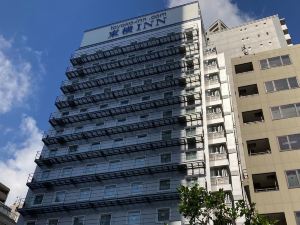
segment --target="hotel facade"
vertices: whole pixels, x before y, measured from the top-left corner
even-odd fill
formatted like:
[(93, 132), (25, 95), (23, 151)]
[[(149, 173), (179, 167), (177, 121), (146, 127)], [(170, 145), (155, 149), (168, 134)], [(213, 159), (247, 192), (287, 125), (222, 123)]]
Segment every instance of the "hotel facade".
[[(87, 225), (91, 224), (112, 225), (146, 225), (161, 224), (180, 225), (187, 224), (187, 220), (181, 216), (178, 210), (179, 195), (177, 189), (181, 185), (192, 185), (196, 183), (210, 191), (226, 190), (226, 204), (231, 205), (236, 201), (243, 199), (251, 199), (252, 191), (247, 168), (249, 164), (244, 154), (243, 141), (244, 132), (239, 119), (239, 99), (234, 95), (235, 81), (231, 58), (281, 48), (287, 48), (291, 43), (287, 35), (286, 25), (276, 16), (248, 23), (239, 27), (230, 29), (221, 21), (217, 21), (205, 32), (198, 3), (195, 2), (181, 6), (101, 27), (85, 31), (80, 47), (71, 57), (69, 66), (66, 71), (67, 78), (61, 85), (62, 95), (57, 98), (55, 103), (57, 111), (52, 113), (49, 120), (51, 127), (43, 137), (44, 147), (35, 160), (37, 167), (34, 173), (29, 176), (27, 184), (29, 190), (26, 197), (20, 204), (19, 211), (22, 216), (17, 224), (36, 225), (44, 224), (55, 225)], [(262, 37), (263, 48), (259, 39), (253, 37), (264, 30), (266, 37)], [(243, 224), (243, 218), (239, 218), (236, 224)], [(237, 40), (230, 40), (232, 33)], [(225, 38), (232, 44), (224, 43)], [(273, 213), (266, 210), (264, 214)]]

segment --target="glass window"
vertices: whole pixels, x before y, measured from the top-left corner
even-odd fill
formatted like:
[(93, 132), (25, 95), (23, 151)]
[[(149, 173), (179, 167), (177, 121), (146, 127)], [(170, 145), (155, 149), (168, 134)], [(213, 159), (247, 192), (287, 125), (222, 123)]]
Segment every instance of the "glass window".
[(133, 212), (128, 212), (128, 225), (140, 225), (140, 211), (131, 211)]
[(284, 90), (290, 89), (289, 88), (288, 83), (286, 79), (280, 79), (278, 80), (274, 80), (274, 84), (277, 91)]
[(101, 214), (100, 221), (100, 225), (111, 225), (111, 218), (112, 218), (111, 214), (103, 214), (102, 216)]
[(269, 63), (269, 64), (271, 68), (274, 67), (282, 66), (282, 62), (281, 61), (280, 56), (276, 56), (278, 57), (273, 57), (268, 59)]
[(96, 164), (88, 164), (87, 166), (86, 164), (85, 171), (83, 171), (87, 174), (95, 173), (96, 169)]
[(280, 150), (286, 150), (290, 149), (288, 138), (288, 136), (280, 136), (279, 138), (278, 136), (279, 147), (280, 145)]
[(186, 131), (186, 136), (192, 136), (196, 135), (196, 127), (189, 127), (191, 128), (187, 128)]
[(128, 84), (124, 84), (123, 87), (125, 89), (130, 88), (131, 87), (131, 83), (126, 83)]
[(272, 92), (276, 90), (275, 89), (272, 81), (267, 81), (269, 82), (265, 82), (266, 91), (268, 92)]
[(196, 151), (192, 151), (190, 152), (186, 152), (186, 160), (193, 160), (197, 159), (197, 152)]
[(145, 157), (139, 157), (141, 158), (136, 158), (135, 161), (135, 167), (144, 167), (145, 165)]
[(163, 114), (163, 118), (172, 117), (172, 111), (171, 110), (169, 111), (164, 111)]
[(289, 78), (288, 79), (288, 83), (289, 81), (290, 88), (299, 88), (299, 84), (296, 77), (291, 77)]
[(116, 195), (116, 185), (109, 185), (111, 186), (106, 186), (104, 190), (104, 197), (109, 198), (115, 197)]
[(168, 179), (164, 179), (166, 180), (160, 180), (159, 186), (159, 190), (169, 190), (170, 188), (170, 180)]
[(101, 106), (100, 104), (100, 109), (103, 109), (108, 107), (108, 104), (102, 104)]
[(43, 199), (44, 195), (43, 194), (39, 194), (34, 197), (33, 205), (37, 205), (42, 204)]
[(295, 212), (296, 222), (297, 225), (300, 225), (300, 210), (299, 212)]
[(91, 150), (98, 150), (102, 147), (99, 146), (101, 146), (100, 142), (94, 142), (96, 143), (92, 143), (91, 146)]
[(291, 171), (286, 171), (287, 180), (288, 184), (288, 187), (291, 188), (300, 187), (300, 178), (299, 169), (298, 171), (296, 170), (289, 170)]
[(90, 188), (83, 188), (85, 189), (80, 189), (80, 194), (79, 199), (82, 200), (88, 200), (90, 198), (90, 194), (91, 192)]
[(48, 225), (58, 225), (58, 219), (49, 219), (48, 221)]
[(143, 190), (143, 184), (140, 182), (135, 182), (137, 183), (132, 183), (131, 186), (131, 194), (141, 194)]
[(172, 137), (172, 131), (170, 130), (165, 130), (167, 131), (162, 131), (162, 140), (170, 140)]
[(298, 116), (300, 116), (300, 103), (297, 103), (296, 106)]
[(291, 134), (293, 135), (289, 135), (288, 137), (291, 148), (291, 149), (295, 150), (296, 149), (300, 149), (300, 134)]
[(65, 191), (59, 191), (55, 193), (54, 202), (57, 203), (64, 202), (66, 192), (65, 194)]
[(271, 107), (272, 118), (275, 119), (280, 119), (281, 117), (281, 115), (279, 107)]
[(289, 55), (285, 55), (281, 56), (281, 57), (283, 65), (290, 65), (291, 63), (291, 61)]
[(170, 163), (171, 161), (171, 153), (164, 153), (166, 154), (161, 154), (161, 163)]
[(168, 92), (164, 93), (164, 98), (171, 98), (173, 96), (173, 92)]
[(146, 85), (151, 85), (152, 83), (152, 79), (146, 79), (148, 80), (144, 80), (143, 84)]
[(56, 156), (57, 152), (57, 149), (52, 149), (54, 150), (50, 150), (49, 153), (49, 157), (53, 157)]
[(288, 118), (295, 117), (297, 116), (297, 112), (295, 106), (296, 105), (290, 104), (288, 105), (284, 105), (280, 106), (282, 117), (283, 118)]
[(47, 170), (42, 172), (42, 178), (41, 176), (42, 180), (47, 179), (48, 179), (50, 174), (50, 170)]
[(170, 220), (170, 209), (168, 208), (161, 208), (163, 209), (158, 209), (158, 220), (159, 222), (168, 221)]
[(74, 146), (69, 146), (68, 152), (70, 153), (74, 153), (77, 152), (78, 148), (78, 146), (76, 145), (72, 145)]
[(121, 166), (121, 164), (119, 160), (117, 160), (109, 162), (109, 170), (112, 171), (120, 170)]
[(65, 167), (67, 168), (63, 168), (61, 174), (62, 177), (66, 177), (71, 176), (72, 172), (72, 167)]
[(84, 216), (77, 216), (73, 218), (73, 225), (84, 225)]
[(260, 60), (261, 69), (264, 70), (264, 69), (268, 69), (269, 67), (267, 59), (263, 59), (265, 60)]
[(150, 100), (150, 96), (143, 96), (142, 99), (142, 101), (146, 101)]
[(141, 115), (140, 117), (141, 121), (144, 121), (148, 119), (149, 117), (149, 115), (145, 114), (146, 115)]
[(124, 100), (119, 103), (122, 105), (127, 105), (129, 102), (129, 100)]

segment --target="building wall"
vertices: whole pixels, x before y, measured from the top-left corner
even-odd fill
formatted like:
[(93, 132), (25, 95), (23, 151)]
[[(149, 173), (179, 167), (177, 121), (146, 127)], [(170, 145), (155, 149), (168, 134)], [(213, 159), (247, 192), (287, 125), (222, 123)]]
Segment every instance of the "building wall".
[[(256, 203), (259, 213), (264, 214), (283, 212), (285, 213), (287, 224), (296, 225), (294, 212), (300, 211), (300, 188), (289, 188), (287, 182), (285, 171), (300, 168), (300, 151), (295, 150), (285, 151), (280, 150), (277, 138), (279, 136), (299, 133), (300, 121), (300, 117), (289, 118), (285, 119), (273, 120), (271, 114), (270, 107), (292, 103), (300, 103), (300, 88), (269, 93), (266, 93), (264, 82), (284, 78), (297, 76), (298, 82), (300, 81), (300, 65), (299, 61), (300, 57), (300, 45), (269, 51), (252, 55), (232, 59), (233, 69), (235, 65), (252, 61), (255, 71), (237, 74), (233, 73), (234, 90), (236, 94), (237, 107), (247, 167), (248, 172), (251, 197), (252, 201)], [(254, 174), (268, 173), (269, 172), (276, 172), (279, 187), (279, 191), (254, 192), (252, 176)], [(249, 155), (246, 142), (250, 140), (260, 139), (263, 138), (268, 138), (270, 143), (271, 153), (267, 154)], [(291, 65), (261, 70), (259, 60), (281, 55), (286, 55), (290, 55), (292, 63)], [(243, 123), (242, 112), (253, 110), (262, 108), (265, 121), (256, 123)], [(258, 94), (245, 97), (238, 97), (238, 87), (244, 86), (257, 83), (258, 89)]]

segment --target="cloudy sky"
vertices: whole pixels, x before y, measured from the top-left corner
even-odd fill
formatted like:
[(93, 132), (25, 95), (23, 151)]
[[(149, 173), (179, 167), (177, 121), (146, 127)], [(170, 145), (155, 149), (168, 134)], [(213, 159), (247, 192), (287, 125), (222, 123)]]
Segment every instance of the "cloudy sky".
[[(25, 197), (26, 190), (26, 182), (28, 174), (34, 171), (35, 166), (33, 162), (35, 154), (42, 148), (41, 138), (43, 131), (48, 129), (48, 120), (50, 113), (55, 110), (54, 103), (56, 96), (60, 94), (59, 88), (61, 81), (65, 79), (64, 72), (69, 63), (69, 58), (72, 52), (78, 48), (83, 31), (87, 29), (124, 19), (137, 16), (189, 2), (188, 0), (96, 0), (82, 1), (78, 0), (66, 1), (57, 0), (47, 1), (33, 0), (27, 1), (17, 0), (13, 1), (5, 0), (0, 0), (0, 127), (1, 131), (0, 140), (0, 181), (11, 188), (8, 204), (14, 203), (17, 196)], [(278, 0), (200, 0), (201, 9), (206, 27), (219, 17), (229, 26), (235, 26), (248, 21), (276, 14), (286, 18), (294, 43), (299, 43), (300, 33), (297, 22), (300, 18), (298, 11), (300, 4), (295, 0), (284, 0), (285, 4)]]

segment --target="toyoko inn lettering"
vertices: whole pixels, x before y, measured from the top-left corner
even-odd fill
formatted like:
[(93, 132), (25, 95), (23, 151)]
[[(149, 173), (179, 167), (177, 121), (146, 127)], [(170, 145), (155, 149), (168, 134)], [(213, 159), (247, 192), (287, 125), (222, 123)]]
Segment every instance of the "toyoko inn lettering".
[(166, 12), (163, 12), (159, 13), (135, 19), (111, 26), (111, 30), (109, 33), (109, 39), (115, 38), (130, 34), (132, 33), (139, 32), (149, 29), (155, 28), (160, 26), (166, 24), (167, 17), (167, 13)]

